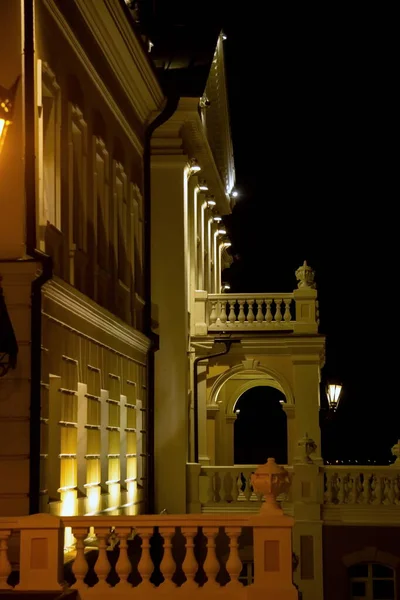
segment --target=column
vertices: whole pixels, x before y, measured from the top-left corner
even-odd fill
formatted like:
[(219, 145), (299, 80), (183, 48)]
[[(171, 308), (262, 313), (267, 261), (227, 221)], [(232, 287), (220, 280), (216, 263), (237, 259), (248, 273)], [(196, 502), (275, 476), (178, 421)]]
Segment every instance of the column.
[(282, 407), (286, 415), (287, 423), (287, 461), (288, 465), (294, 464), (293, 463), (295, 452), (295, 445), (297, 441), (298, 437), (296, 432), (295, 411), (295, 405), (286, 403), (282, 403)]
[(323, 500), (323, 475), (318, 465), (310, 464), (295, 464), (292, 483), (295, 525), (293, 531), (293, 550), (299, 559), (299, 565), (294, 575), (295, 581), (303, 595), (303, 600), (320, 600), (323, 596), (322, 532), (321, 507)]
[(187, 157), (182, 155), (152, 156), (151, 175), (152, 196), (151, 221), (152, 248), (151, 259), (152, 293), (152, 318), (156, 332), (160, 334), (159, 349), (155, 355), (155, 509), (156, 513), (166, 508), (169, 513), (186, 513), (186, 463), (187, 459), (189, 367), (188, 348), (187, 247)]
[(309, 356), (306, 355), (301, 357), (294, 357), (293, 362), (294, 388), (294, 396), (296, 400), (296, 406), (295, 425), (298, 435), (302, 436), (306, 434), (316, 442), (317, 448), (315, 455), (313, 455), (313, 462), (322, 464), (321, 451), (321, 437), (319, 423), (319, 357)]
[(201, 363), (197, 365), (198, 373), (198, 411), (199, 443), (199, 462), (203, 465), (210, 465), (210, 459), (208, 454), (207, 435), (207, 364)]
[(209, 459), (209, 465), (216, 465), (216, 417), (219, 412), (219, 405), (211, 404), (207, 406), (207, 451)]

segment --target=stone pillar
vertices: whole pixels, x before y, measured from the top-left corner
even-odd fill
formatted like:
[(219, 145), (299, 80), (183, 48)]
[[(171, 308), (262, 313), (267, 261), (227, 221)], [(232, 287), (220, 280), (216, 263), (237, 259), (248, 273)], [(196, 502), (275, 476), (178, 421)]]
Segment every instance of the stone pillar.
[(225, 423), (223, 440), (223, 450), (224, 462), (223, 464), (229, 466), (234, 464), (234, 425), (237, 418), (236, 413), (231, 415), (225, 415)]
[(209, 465), (216, 465), (216, 417), (219, 412), (219, 405), (215, 404), (208, 404), (207, 407), (207, 451), (209, 459)]
[(152, 156), (151, 173), (152, 199), (151, 222), (152, 247), (151, 262), (152, 288), (152, 318), (155, 329), (160, 336), (160, 345), (155, 357), (155, 512), (167, 509), (169, 513), (184, 513), (186, 509), (186, 465), (188, 449), (188, 400), (189, 378), (188, 340), (187, 255), (187, 157), (182, 155)]
[(303, 600), (320, 600), (323, 596), (322, 532), (321, 505), (323, 501), (323, 475), (320, 467), (312, 462), (310, 455), (314, 448), (312, 441), (306, 437), (299, 441), (298, 455), (295, 459), (293, 475), (292, 493), (295, 523), (293, 534), (293, 543), (294, 551), (299, 559), (299, 566), (294, 575), (295, 581), (303, 595)]
[(187, 463), (187, 508), (186, 512), (189, 514), (197, 514), (201, 513), (200, 492), (199, 486), (200, 480), (201, 466), (196, 463)]
[(294, 396), (296, 400), (295, 426), (300, 435), (307, 433), (313, 439), (317, 446), (317, 452), (313, 460), (315, 463), (322, 464), (321, 451), (321, 438), (319, 422), (319, 375), (320, 363), (319, 356), (306, 356), (293, 357), (294, 392)]
[(287, 461), (288, 465), (293, 464), (295, 453), (295, 446), (297, 438), (295, 416), (295, 405), (291, 404), (283, 403), (282, 407), (286, 415), (287, 423)]
[(20, 539), (20, 582), (15, 588), (19, 591), (51, 591), (62, 590), (63, 574), (63, 531), (60, 525), (60, 519), (50, 515), (39, 514), (21, 518), (18, 523), (21, 530)]
[(31, 376), (31, 306), (32, 282), (40, 265), (34, 261), (0, 262), (0, 273), (5, 302), (18, 345), (18, 352), (16, 368), (11, 370), (0, 379), (0, 515), (5, 516), (29, 514), (30, 430)]

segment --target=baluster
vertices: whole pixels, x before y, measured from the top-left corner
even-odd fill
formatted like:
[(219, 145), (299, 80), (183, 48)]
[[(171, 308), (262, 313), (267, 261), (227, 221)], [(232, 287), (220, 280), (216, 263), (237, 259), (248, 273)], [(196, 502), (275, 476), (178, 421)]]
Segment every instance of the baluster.
[(150, 539), (153, 534), (153, 527), (136, 527), (136, 533), (142, 538), (142, 545), (141, 547), (142, 551), (140, 560), (138, 566), (138, 570), (142, 580), (140, 587), (149, 588), (154, 588), (153, 584), (150, 582), (150, 578), (153, 572), (154, 568), (150, 554)]
[(251, 477), (251, 473), (247, 472), (248, 473), (244, 473), (245, 481), (245, 488), (244, 493), (246, 500), (246, 501), (250, 501), (253, 491), (252, 492)]
[(381, 479), (378, 475), (374, 475), (372, 481), (371, 488), (373, 492), (373, 497), (372, 504), (376, 505), (381, 503), (382, 497), (382, 492)]
[(207, 489), (208, 503), (213, 503), (214, 501), (215, 494), (214, 493), (214, 472), (212, 471), (207, 471), (208, 487)]
[(393, 481), (389, 477), (385, 477), (384, 480), (383, 498), (382, 503), (386, 505), (392, 505), (394, 502)]
[(229, 304), (230, 308), (229, 315), (229, 321), (231, 325), (235, 325), (234, 324), (236, 320), (235, 309), (234, 311), (235, 305), (235, 301), (231, 301)]
[(101, 590), (105, 589), (109, 590), (111, 586), (107, 583), (106, 579), (110, 571), (110, 564), (108, 560), (107, 553), (107, 541), (110, 534), (110, 528), (96, 528), (96, 536), (98, 540), (98, 556), (97, 560), (95, 564), (95, 571), (97, 576), (99, 580), (96, 586), (96, 590)]
[(11, 530), (7, 530), (3, 529), (5, 530), (0, 530), (0, 589), (8, 589), (12, 587), (7, 582), (9, 576), (11, 572), (11, 565), (8, 558), (8, 540), (11, 534)]
[(257, 303), (257, 314), (256, 316), (257, 324), (261, 325), (263, 322), (264, 318), (262, 310), (262, 306), (263, 300), (258, 300)]
[(285, 309), (284, 316), (284, 320), (287, 324), (288, 323), (291, 321), (291, 315), (290, 308), (292, 300), (290, 299), (285, 299), (284, 301)]
[(238, 320), (241, 325), (244, 324), (245, 320), (245, 316), (244, 307), (245, 301), (243, 300), (238, 300), (239, 308)]
[(364, 474), (363, 487), (363, 503), (367, 505), (370, 501), (370, 474), (366, 473)]
[(277, 325), (280, 325), (282, 320), (281, 306), (282, 300), (280, 299), (274, 299), (275, 304), (276, 308), (275, 315), (275, 319), (274, 319)]
[(241, 493), (241, 488), (242, 484), (241, 473), (237, 473), (235, 477), (235, 483), (233, 487), (233, 502), (239, 501), (238, 500), (238, 499)]
[(217, 319), (217, 313), (216, 306), (217, 308), (217, 303), (216, 301), (212, 301), (212, 306), (210, 316), (210, 324), (212, 325), (216, 323)]
[(216, 556), (215, 543), (215, 537), (217, 536), (219, 529), (218, 527), (203, 527), (203, 533), (207, 538), (207, 555), (205, 560), (203, 566), (204, 571), (208, 579), (204, 586), (215, 587), (219, 587), (219, 585), (216, 581), (216, 578), (219, 572), (220, 568), (219, 562)]
[(399, 505), (400, 503), (400, 485), (399, 478), (400, 477), (396, 476), (393, 483), (394, 493), (394, 503), (395, 505)]
[(341, 475), (339, 477), (339, 488), (337, 496), (339, 505), (340, 504), (343, 504), (345, 500), (345, 486), (344, 477), (345, 476)]
[(265, 319), (268, 325), (272, 322), (272, 318), (273, 318), (272, 314), (271, 307), (272, 300), (267, 299), (265, 300), (266, 306), (266, 312)]
[(226, 302), (223, 300), (222, 302), (221, 300), (220, 311), (220, 316), (219, 316), (221, 324), (225, 324), (227, 320), (226, 306)]
[(255, 318), (253, 310), (254, 300), (255, 299), (249, 299), (251, 300), (247, 300), (248, 307), (248, 311), (247, 320), (250, 326), (252, 326), (254, 322)]
[(164, 578), (164, 581), (162, 585), (163, 590), (166, 590), (170, 588), (175, 588), (176, 584), (171, 580), (174, 574), (176, 569), (176, 565), (172, 553), (172, 538), (175, 534), (175, 527), (160, 527), (160, 533), (164, 540), (164, 552), (160, 567), (161, 572)]
[(76, 540), (76, 556), (74, 561), (72, 565), (72, 571), (76, 579), (76, 581), (72, 586), (73, 589), (83, 590), (87, 588), (87, 584), (84, 583), (84, 579), (87, 573), (88, 569), (88, 564), (85, 558), (84, 553), (84, 541), (87, 535), (87, 528), (73, 528), (72, 532)]
[(223, 479), (222, 484), (222, 486), (224, 494), (223, 500), (228, 503), (232, 502), (233, 499), (232, 494), (234, 485), (234, 480), (232, 476), (231, 472), (227, 471), (222, 474)]
[(228, 535), (230, 539), (229, 546), (230, 550), (229, 557), (226, 563), (226, 568), (230, 577), (230, 582), (227, 584), (231, 587), (239, 587), (241, 588), (243, 584), (238, 580), (242, 569), (242, 563), (239, 556), (238, 547), (238, 538), (241, 533), (241, 527), (230, 527), (225, 529), (226, 534)]
[(186, 577), (186, 581), (184, 585), (185, 586), (184, 590), (198, 588), (197, 584), (194, 580), (198, 569), (198, 565), (195, 557), (194, 550), (194, 543), (193, 539), (197, 533), (197, 527), (182, 527), (182, 533), (186, 539), (186, 551), (185, 558), (182, 565), (182, 569)]
[(325, 501), (324, 499), (325, 504), (329, 504), (333, 502), (333, 494), (332, 481), (333, 475), (331, 472), (327, 471), (325, 475), (326, 477), (326, 490), (324, 495), (325, 499)]
[(132, 566), (128, 556), (128, 545), (127, 541), (131, 534), (131, 528), (119, 527), (118, 530), (118, 536), (120, 541), (119, 546), (119, 557), (115, 567), (117, 573), (120, 579), (118, 586), (118, 590), (122, 591), (122, 588), (127, 589), (133, 586), (127, 581), (132, 569)]

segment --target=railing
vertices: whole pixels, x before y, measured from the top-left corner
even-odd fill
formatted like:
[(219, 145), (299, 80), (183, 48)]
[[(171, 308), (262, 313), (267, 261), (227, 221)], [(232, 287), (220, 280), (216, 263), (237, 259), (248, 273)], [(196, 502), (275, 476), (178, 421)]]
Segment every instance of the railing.
[(194, 334), (203, 335), (209, 331), (232, 330), (291, 330), (297, 332), (316, 332), (318, 328), (318, 306), (317, 295), (314, 289), (307, 288), (296, 290), (292, 293), (260, 294), (207, 294), (207, 292), (199, 291), (195, 293), (195, 303)]
[[(294, 600), (298, 597), (291, 581), (291, 529), (293, 521), (279, 511), (255, 516), (165, 515), (126, 517), (56, 517), (48, 515), (35, 515), (12, 520), (0, 519), (0, 588), (17, 592), (27, 590), (56, 590), (68, 587), (79, 590), (81, 600), (95, 596), (97, 600), (105, 600), (116, 595), (123, 600), (133, 597), (148, 600), (178, 593), (183, 600), (190, 599), (195, 592), (208, 600), (218, 596), (240, 600), (262, 597), (268, 600), (275, 600), (277, 591), (280, 600)], [(254, 544), (259, 549), (254, 555), (254, 582), (246, 588), (241, 581), (242, 565), (240, 547)], [(7, 551), (11, 531), (20, 531), (20, 550), (19, 573), (12, 573)], [(68, 533), (65, 537), (75, 543), (66, 553), (69, 560), (62, 571), (62, 542), (64, 528)]]
[[(251, 481), (251, 477), (258, 467), (258, 465), (236, 465), (234, 466), (202, 466), (200, 473), (199, 493), (202, 512), (206, 513), (223, 511), (246, 512), (258, 512), (264, 496), (254, 490)], [(290, 501), (289, 495), (278, 496), (277, 500), (280, 502)], [(291, 474), (293, 468), (285, 465), (285, 469)]]
[(353, 466), (350, 467), (333, 465), (324, 467), (325, 479), (325, 493), (324, 504), (337, 505), (369, 505), (400, 506), (400, 470), (391, 466), (387, 467), (375, 467), (373, 468)]

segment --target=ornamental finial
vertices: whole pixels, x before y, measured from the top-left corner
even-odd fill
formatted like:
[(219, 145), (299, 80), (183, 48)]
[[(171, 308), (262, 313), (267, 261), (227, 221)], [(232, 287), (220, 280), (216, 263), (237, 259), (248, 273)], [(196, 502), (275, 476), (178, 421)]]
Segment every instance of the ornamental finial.
[(309, 288), (316, 289), (316, 283), (314, 282), (315, 272), (307, 263), (307, 261), (304, 261), (303, 265), (298, 268), (295, 273), (296, 277), (298, 281), (298, 289), (305, 288)]

